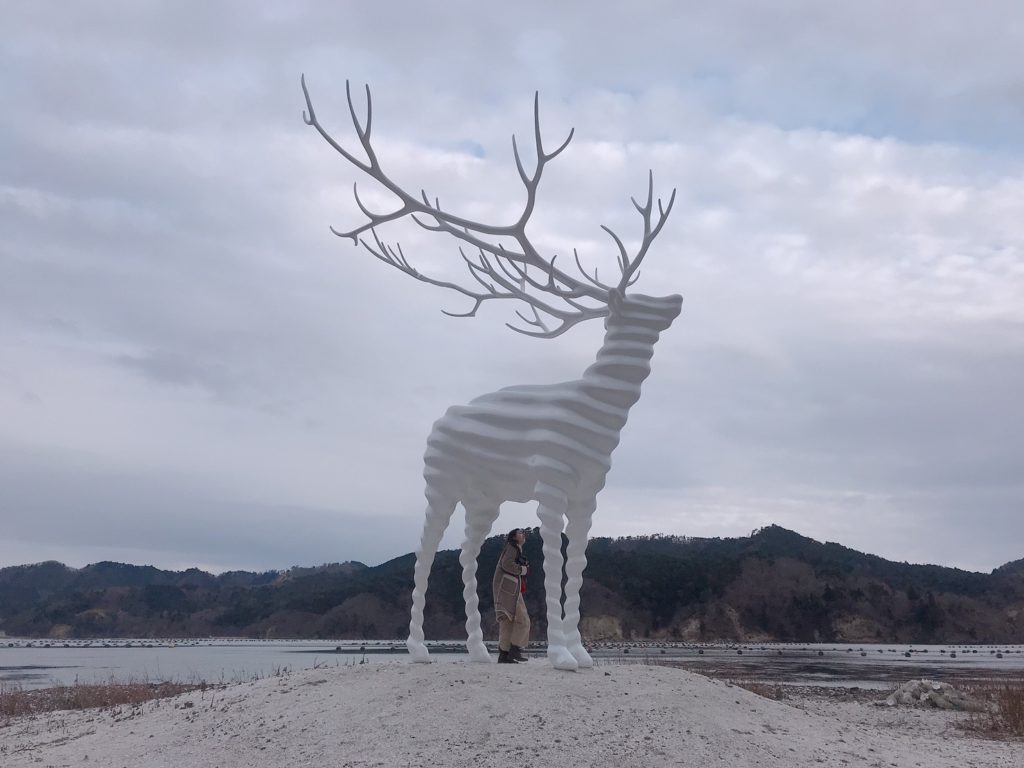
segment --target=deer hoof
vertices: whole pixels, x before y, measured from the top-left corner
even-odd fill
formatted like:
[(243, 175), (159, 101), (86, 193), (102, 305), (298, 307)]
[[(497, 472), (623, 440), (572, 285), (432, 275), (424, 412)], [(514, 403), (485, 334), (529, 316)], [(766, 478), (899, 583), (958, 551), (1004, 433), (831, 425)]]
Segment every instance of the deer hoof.
[(579, 668), (592, 668), (594, 664), (593, 660), (587, 651), (583, 647), (582, 645), (574, 645), (569, 648), (569, 651), (576, 661)]
[(569, 671), (576, 671), (579, 665), (573, 655), (564, 647), (556, 646), (548, 648), (548, 657), (553, 667), (557, 669)]
[(429, 652), (423, 643), (410, 638), (406, 641), (411, 661), (421, 663), (430, 663)]

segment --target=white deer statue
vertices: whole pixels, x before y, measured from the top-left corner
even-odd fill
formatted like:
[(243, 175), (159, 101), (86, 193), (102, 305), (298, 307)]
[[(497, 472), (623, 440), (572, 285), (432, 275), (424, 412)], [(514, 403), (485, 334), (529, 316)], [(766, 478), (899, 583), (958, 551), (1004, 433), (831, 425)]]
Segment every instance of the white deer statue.
[[(601, 225), (615, 244), (620, 275), (615, 284), (605, 284), (584, 269), (574, 249), (574, 258), (581, 277), (567, 273), (538, 251), (526, 232), (544, 167), (568, 146), (573, 131), (554, 152), (544, 151), (536, 94), (534, 102), (535, 166), (531, 174), (525, 167), (513, 135), (513, 156), (527, 196), (517, 220), (507, 224), (480, 223), (445, 211), (423, 191), (418, 196), (407, 192), (385, 174), (371, 144), (372, 104), (367, 86), (365, 119), (359, 120), (347, 82), (348, 109), (366, 160), (349, 153), (319, 123), (303, 77), (304, 119), (346, 160), (397, 198), (398, 209), (384, 214), (367, 209), (354, 186), (355, 203), (368, 221), (349, 231), (330, 231), (363, 247), (375, 257), (415, 279), (461, 293), (473, 301), (470, 311), (446, 315), (472, 317), (485, 301), (511, 299), (526, 303), (533, 317), (516, 312), (525, 327), (508, 327), (536, 338), (554, 338), (582, 321), (603, 318), (607, 334), (594, 362), (577, 380), (554, 384), (509, 387), (475, 399), (465, 406), (452, 406), (433, 426), (425, 452), (426, 517), (416, 557), (408, 649), (414, 661), (429, 661), (423, 630), (423, 611), (430, 571), (443, 535), (458, 503), (465, 508), (465, 539), (461, 548), (469, 655), (475, 661), (491, 661), (481, 630), (476, 574), (478, 555), (504, 501), (537, 501), (543, 546), (547, 619), (547, 655), (554, 668), (570, 671), (594, 665), (579, 632), (580, 592), (593, 513), (630, 410), (641, 396), (641, 384), (649, 375), (654, 345), (681, 311), (681, 296), (652, 297), (626, 292), (638, 278), (638, 268), (671, 212), (676, 192), (654, 212), (653, 175), (649, 173), (646, 203), (633, 202), (643, 222), (642, 239), (632, 255), (616, 232)], [(474, 284), (470, 287), (429, 277), (413, 268), (400, 247), (383, 242), (377, 228), (407, 216), (426, 230), (447, 234), (476, 251), (472, 259), (459, 250)], [(564, 613), (562, 598), (562, 533), (566, 534)]]

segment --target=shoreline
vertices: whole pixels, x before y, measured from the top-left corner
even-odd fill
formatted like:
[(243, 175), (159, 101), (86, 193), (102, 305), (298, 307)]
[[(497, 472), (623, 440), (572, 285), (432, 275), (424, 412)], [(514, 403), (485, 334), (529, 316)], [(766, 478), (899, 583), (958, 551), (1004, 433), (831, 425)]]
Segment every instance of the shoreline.
[[(273, 674), (277, 669), (408, 661), (405, 645), (396, 641), (279, 640), (267, 641), (219, 638), (181, 645), (154, 640), (80, 641), (69, 647), (44, 641), (12, 639), (0, 645), (0, 685), (40, 688), (64, 684), (121, 680), (222, 683), (247, 681), (252, 677)], [(814, 644), (697, 644), (635, 641), (629, 644), (592, 644), (596, 664), (665, 664), (719, 678), (791, 684), (817, 684), (883, 688), (914, 678), (939, 678), (958, 685), (996, 679), (1024, 680), (1024, 646), (914, 646)], [(432, 641), (432, 659), (444, 663), (466, 661), (464, 641)], [(527, 647), (528, 656), (544, 658), (543, 642)]]

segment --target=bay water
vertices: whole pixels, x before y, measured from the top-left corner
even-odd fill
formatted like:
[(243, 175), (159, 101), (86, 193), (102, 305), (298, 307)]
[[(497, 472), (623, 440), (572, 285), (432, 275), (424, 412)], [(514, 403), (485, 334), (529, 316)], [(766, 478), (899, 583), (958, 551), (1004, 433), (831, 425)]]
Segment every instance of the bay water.
[[(201, 640), (51, 640), (0, 638), (0, 686), (28, 689), (82, 683), (117, 681), (239, 682), (308, 668), (383, 663), (410, 663), (403, 641), (205, 639)], [(601, 644), (591, 650), (596, 664), (663, 664), (721, 677), (788, 684), (853, 686), (883, 689), (908, 679), (933, 678), (950, 682), (980, 679), (1024, 680), (1024, 646), (766, 643), (762, 644), (693, 644), (650, 641)], [(467, 661), (463, 643), (457, 640), (431, 643), (431, 657), (438, 662)], [(544, 662), (543, 644), (533, 644), (528, 652), (539, 664)]]

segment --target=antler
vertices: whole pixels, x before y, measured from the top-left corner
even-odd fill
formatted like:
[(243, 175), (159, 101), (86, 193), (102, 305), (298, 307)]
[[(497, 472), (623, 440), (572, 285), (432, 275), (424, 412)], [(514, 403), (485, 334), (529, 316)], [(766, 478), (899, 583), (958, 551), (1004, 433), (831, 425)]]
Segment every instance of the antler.
[[(539, 94), (534, 98), (534, 141), (537, 161), (531, 175), (524, 166), (515, 136), (511, 137), (517, 170), (526, 190), (526, 201), (517, 221), (505, 226), (478, 222), (443, 211), (437, 198), (432, 202), (424, 189), (418, 197), (408, 193), (385, 174), (371, 145), (372, 101), (368, 85), (366, 89), (366, 121), (360, 121), (353, 102), (350, 85), (346, 80), (346, 95), (350, 116), (367, 161), (362, 161), (339, 144), (319, 123), (303, 75), (301, 81), (307, 109), (302, 113), (305, 123), (314, 127), (327, 143), (348, 161), (399, 199), (400, 206), (389, 214), (370, 211), (359, 196), (357, 183), (352, 186), (356, 204), (368, 221), (350, 231), (331, 230), (335, 235), (351, 239), (382, 261), (419, 280), (463, 294), (474, 301), (472, 308), (466, 313), (444, 312), (455, 317), (473, 317), (484, 301), (495, 299), (518, 299), (529, 304), (533, 318), (516, 313), (528, 328), (507, 324), (512, 330), (535, 337), (552, 339), (582, 321), (607, 316), (610, 287), (587, 273), (574, 249), (574, 259), (583, 279), (578, 279), (555, 266), (557, 255), (549, 260), (540, 255), (524, 230), (536, 204), (537, 191), (545, 166), (567, 147), (573, 136), (573, 129), (558, 148), (548, 153), (544, 149), (539, 117)], [(479, 290), (471, 290), (463, 286), (424, 275), (410, 265), (399, 245), (393, 247), (380, 240), (376, 227), (407, 217), (426, 230), (447, 233), (478, 251), (474, 260), (467, 257), (460, 246), (460, 253)], [(622, 291), (637, 281), (637, 270), (650, 245), (661, 229), (674, 203), (675, 189), (666, 208), (658, 199), (659, 219), (652, 227), (653, 175), (649, 176), (648, 202), (643, 206), (632, 200), (644, 220), (644, 235), (637, 253), (631, 259), (621, 239), (609, 228), (601, 225), (616, 242), (621, 276), (617, 289)], [(559, 323), (550, 329), (540, 313)], [(501, 240), (511, 240), (519, 250), (506, 248)], [(556, 305), (542, 299), (537, 293), (557, 299)], [(597, 301), (599, 306), (588, 306), (580, 300)], [(369, 231), (372, 243), (362, 236)]]
[(659, 213), (657, 222), (652, 226), (653, 200), (653, 171), (649, 171), (648, 197), (646, 202), (642, 207), (633, 197), (629, 198), (642, 217), (644, 228), (641, 244), (635, 256), (629, 257), (622, 241), (611, 229), (604, 225), (600, 225), (614, 240), (619, 252), (618, 257), (622, 276), (617, 288), (623, 291), (636, 282), (639, 277), (638, 267), (648, 251), (651, 244), (661, 231), (670, 213), (675, 201), (676, 189), (672, 190), (667, 205), (663, 205), (661, 198), (656, 199)]

